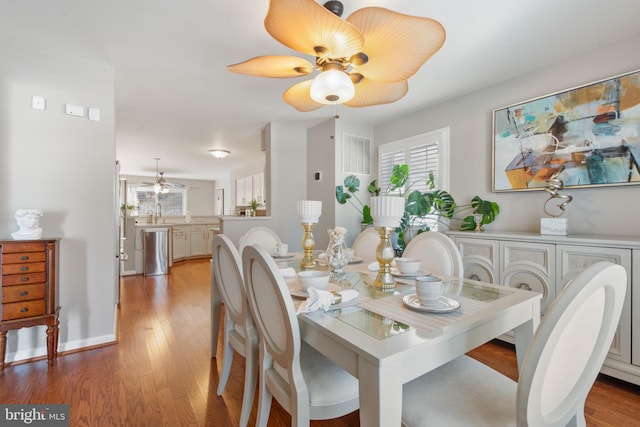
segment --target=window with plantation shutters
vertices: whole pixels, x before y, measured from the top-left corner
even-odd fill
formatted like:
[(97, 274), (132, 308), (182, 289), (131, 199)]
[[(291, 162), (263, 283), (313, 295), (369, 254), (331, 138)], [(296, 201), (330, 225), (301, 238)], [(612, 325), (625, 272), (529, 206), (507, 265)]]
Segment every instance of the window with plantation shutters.
[[(449, 150), (449, 129), (445, 128), (406, 139), (378, 146), (379, 165), (378, 170), (378, 184), (383, 193), (388, 188), (394, 165), (399, 164), (407, 164), (409, 168), (409, 177), (407, 186), (403, 192), (405, 195), (409, 192), (416, 190), (424, 192), (429, 190), (428, 182), (429, 176), (433, 172), (435, 189), (448, 190)], [(436, 218), (426, 218), (425, 220), (431, 229), (437, 229)], [(400, 193), (399, 189), (394, 193)]]
[(434, 176), (435, 189), (448, 190), (449, 129), (446, 128), (398, 141), (380, 145), (378, 149), (379, 166), (378, 171), (378, 183), (383, 192), (388, 188), (393, 168), (397, 164), (409, 164), (409, 170), (408, 191), (418, 190), (423, 191), (428, 191), (427, 181), (431, 172)]

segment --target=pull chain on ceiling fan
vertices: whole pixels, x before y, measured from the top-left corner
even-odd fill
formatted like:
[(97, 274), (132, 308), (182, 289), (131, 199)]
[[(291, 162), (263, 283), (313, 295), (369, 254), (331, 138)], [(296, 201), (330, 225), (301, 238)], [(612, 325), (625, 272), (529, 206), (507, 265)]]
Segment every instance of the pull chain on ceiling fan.
[(445, 30), (440, 23), (430, 18), (411, 16), (376, 7), (368, 7), (357, 10), (344, 20), (340, 18), (344, 7), (340, 1), (328, 1), (322, 6), (314, 0), (271, 0), (265, 22), (265, 28), (272, 37), (289, 48), (315, 57), (315, 66), (305, 59), (294, 56), (259, 56), (240, 63), (227, 66), (228, 70), (235, 73), (274, 78), (288, 78), (309, 75), (315, 70), (320, 70), (320, 74), (313, 79), (297, 83), (284, 92), (283, 100), (299, 111), (306, 112), (318, 109), (327, 104), (343, 104), (350, 107), (362, 107), (396, 102), (409, 92), (407, 80), (417, 72), (423, 64), (441, 48), (445, 40)]

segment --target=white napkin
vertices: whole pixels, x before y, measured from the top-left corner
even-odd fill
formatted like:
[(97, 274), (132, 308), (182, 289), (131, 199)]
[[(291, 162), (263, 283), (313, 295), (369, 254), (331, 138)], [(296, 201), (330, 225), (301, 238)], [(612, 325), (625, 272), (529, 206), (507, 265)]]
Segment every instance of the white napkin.
[(298, 275), (297, 274), (294, 268), (290, 267), (286, 267), (288, 268), (280, 268), (279, 270), (283, 277), (286, 278), (296, 277)]
[(319, 290), (311, 286), (308, 290), (309, 298), (300, 304), (297, 310), (297, 314), (315, 311), (321, 309), (327, 311), (332, 304), (346, 302), (352, 300), (358, 296), (358, 291), (351, 289), (344, 290), (336, 292), (335, 294), (324, 290)]

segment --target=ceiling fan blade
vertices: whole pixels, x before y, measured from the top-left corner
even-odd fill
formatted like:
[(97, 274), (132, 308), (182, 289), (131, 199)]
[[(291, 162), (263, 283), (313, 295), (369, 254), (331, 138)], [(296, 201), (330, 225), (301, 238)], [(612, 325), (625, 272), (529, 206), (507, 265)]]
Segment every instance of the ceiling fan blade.
[(313, 72), (313, 66), (308, 60), (293, 56), (284, 56), (270, 55), (255, 57), (240, 63), (227, 66), (228, 70), (235, 73), (265, 77), (276, 78), (286, 78), (303, 76)]
[(164, 186), (165, 185), (169, 187), (176, 188), (184, 188), (185, 186), (184, 184), (176, 182), (165, 182)]
[(324, 104), (321, 104), (313, 100), (310, 96), (310, 88), (313, 78), (296, 84), (287, 89), (283, 95), (283, 100), (300, 112), (308, 112), (316, 110), (324, 106)]
[(443, 26), (437, 21), (430, 18), (418, 17), (402, 14), (378, 7), (368, 7), (357, 10), (346, 19), (359, 29), (365, 40), (362, 51), (368, 56), (369, 61), (365, 64), (356, 67), (357, 71), (371, 79), (380, 82), (395, 82), (407, 79), (414, 75), (425, 62), (440, 49), (444, 43), (446, 36)]
[(364, 40), (357, 28), (332, 13), (314, 0), (271, 0), (265, 22), (265, 28), (272, 37), (287, 47), (312, 56), (319, 56), (314, 48), (319, 46), (327, 49), (326, 56), (332, 58), (349, 57), (361, 51)]
[(364, 77), (359, 83), (355, 85), (355, 96), (343, 105), (355, 108), (391, 103), (395, 102), (405, 96), (408, 91), (408, 84), (406, 80), (398, 82), (381, 82), (373, 81)]

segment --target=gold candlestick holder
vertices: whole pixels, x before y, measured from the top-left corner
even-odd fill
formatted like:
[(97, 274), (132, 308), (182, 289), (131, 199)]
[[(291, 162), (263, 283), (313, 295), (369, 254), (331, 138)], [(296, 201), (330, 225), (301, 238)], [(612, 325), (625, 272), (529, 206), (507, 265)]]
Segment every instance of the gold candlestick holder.
[(315, 246), (314, 237), (312, 231), (315, 225), (314, 223), (302, 223), (304, 230), (304, 234), (302, 240), (302, 246), (304, 253), (303, 257), (301, 261), (300, 266), (301, 270), (308, 270), (315, 269), (316, 263), (313, 255), (313, 251)]
[(374, 281), (374, 286), (378, 287), (384, 292), (392, 292), (396, 287), (396, 283), (391, 271), (391, 263), (396, 255), (390, 240), (390, 234), (396, 229), (391, 227), (376, 227), (380, 236), (380, 242), (376, 251), (376, 258), (379, 264), (379, 271)]

